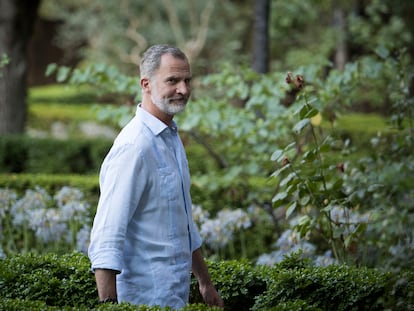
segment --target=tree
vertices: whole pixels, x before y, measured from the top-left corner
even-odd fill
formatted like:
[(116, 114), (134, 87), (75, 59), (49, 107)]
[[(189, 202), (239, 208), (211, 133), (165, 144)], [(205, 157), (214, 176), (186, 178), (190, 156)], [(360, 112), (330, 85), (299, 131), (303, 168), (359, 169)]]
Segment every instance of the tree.
[(34, 23), (37, 17), (37, 11), (41, 0), (33, 0), (29, 1), (19, 0), (0, 0), (0, 55), (7, 55), (9, 59), (9, 63), (2, 69), (2, 76), (0, 79), (0, 135), (19, 133), (23, 133), (25, 126), (27, 107), (26, 101), (27, 87), (26, 79), (27, 67), (27, 48), (33, 29)]
[[(194, 73), (200, 70), (207, 71), (212, 67), (216, 70), (218, 58), (224, 59), (223, 54), (233, 58), (240, 55), (240, 39), (245, 33), (247, 26), (247, 20), (240, 17), (240, 9), (230, 1), (205, 0), (185, 0), (181, 1), (163, 0), (154, 0), (149, 3), (141, 0), (91, 0), (86, 2), (82, 0), (46, 0), (42, 2), (41, 15), (47, 18), (63, 21), (56, 39), (59, 46), (63, 48), (82, 45), (82, 49), (78, 50), (85, 62), (97, 62), (115, 65), (125, 73), (136, 74), (136, 68), (140, 60), (140, 55), (148, 46), (158, 43), (166, 43), (173, 44), (181, 48), (187, 55), (191, 61), (197, 59), (192, 65)], [(214, 59), (214, 63), (205, 59)]]
[(344, 70), (345, 65), (348, 60), (347, 41), (347, 37), (346, 12), (342, 6), (338, 5), (337, 1), (333, 1), (333, 26), (336, 31), (336, 39), (337, 37), (336, 43), (334, 59), (335, 68), (340, 70)]
[(253, 39), (253, 62), (252, 66), (255, 71), (259, 73), (267, 73), (269, 65), (269, 30), (270, 0), (256, 0), (255, 5), (255, 17)]

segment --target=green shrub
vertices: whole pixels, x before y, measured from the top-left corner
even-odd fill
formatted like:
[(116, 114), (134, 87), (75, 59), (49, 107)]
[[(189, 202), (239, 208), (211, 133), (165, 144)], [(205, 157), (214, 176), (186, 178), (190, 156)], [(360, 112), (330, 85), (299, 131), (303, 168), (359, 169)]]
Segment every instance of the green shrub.
[(54, 311), (63, 310), (61, 311), (78, 310), (89, 310), (91, 309), (86, 307), (82, 308), (64, 307), (48, 306), (45, 302), (41, 301), (34, 301), (26, 299), (11, 299), (5, 298), (7, 299), (0, 299), (0, 310), (7, 311), (18, 311), (29, 310)]
[[(74, 307), (70, 306), (49, 306), (42, 301), (32, 301), (25, 299), (0, 299), (0, 310), (5, 311), (20, 311), (24, 310), (37, 311), (76, 311), (87, 311), (92, 309), (87, 306), (78, 306)], [(143, 305), (138, 306), (127, 303), (121, 303), (119, 304), (107, 304), (97, 305), (91, 310), (99, 310), (106, 311), (104, 310), (127, 311), (172, 311), (172, 309), (167, 307), (163, 308), (157, 306), (151, 307)], [(218, 311), (223, 309), (209, 307), (204, 304), (190, 304), (181, 309), (181, 311)]]
[(77, 139), (61, 140), (42, 138), (43, 139), (24, 136), (2, 136), (0, 139), (0, 171), (7, 173), (25, 173), (68, 174), (72, 173), (79, 174), (98, 173), (100, 167), (103, 159), (111, 146), (112, 142), (107, 140), (97, 140)]
[(384, 306), (381, 299), (389, 294), (389, 289), (387, 281), (391, 275), (373, 269), (352, 267), (343, 265), (332, 265), (325, 267), (316, 267), (309, 265), (303, 266), (301, 263), (298, 268), (284, 269), (284, 262), (269, 269), (263, 269), (262, 273), (266, 276), (269, 283), (265, 292), (257, 297), (256, 303), (251, 310), (267, 310), (277, 306), (281, 303), (300, 300), (306, 301), (308, 305), (323, 310), (384, 310)]
[(414, 270), (412, 269), (409, 271), (404, 271), (398, 274), (394, 275), (393, 279), (389, 281), (392, 285), (392, 290), (390, 295), (384, 298), (384, 303), (389, 306), (394, 308), (391, 310), (414, 310)]
[[(304, 310), (308, 311), (327, 310), (412, 310), (414, 305), (414, 271), (409, 271), (393, 275), (373, 269), (334, 265), (326, 267), (311, 266), (309, 262), (300, 260), (300, 256), (291, 256), (274, 267), (254, 266), (246, 261), (225, 261), (219, 262), (207, 261), (211, 276), (225, 303), (225, 310), (256, 310), (289, 311)], [(170, 309), (157, 307), (135, 306), (125, 303), (117, 305), (99, 305), (94, 278), (90, 270), (90, 263), (85, 254), (75, 253), (58, 256), (54, 254), (39, 255), (27, 254), (14, 256), (0, 260), (0, 291), (2, 295), (0, 302), (0, 310), (89, 310), (93, 308), (97, 310), (116, 310), (165, 311)], [(194, 277), (191, 284), (190, 304), (181, 310), (188, 311), (217, 310), (202, 303)]]
[(0, 292), (2, 292), (2, 299), (22, 299), (34, 301), (42, 301), (48, 305), (53, 306), (86, 306), (91, 307), (95, 305), (97, 300), (97, 293), (94, 278), (90, 270), (90, 263), (86, 256), (79, 253), (74, 253), (67, 255), (59, 256), (53, 254), (49, 254), (41, 256), (31, 254), (21, 255), (17, 255), (0, 260)]
[(270, 308), (266, 309), (266, 311), (319, 311), (323, 310), (319, 308), (318, 307), (309, 305), (306, 301), (300, 300), (291, 300), (293, 301), (282, 302), (277, 305), (277, 306)]
[[(216, 287), (219, 291), (223, 300), (225, 301), (225, 310), (239, 310), (237, 311), (249, 310), (253, 306), (255, 296), (263, 292), (266, 288), (266, 283), (257, 272), (256, 268), (246, 261), (240, 261), (233, 260), (227, 261), (216, 262), (208, 261), (209, 270), (211, 277), (214, 281)], [(201, 302), (202, 301), (198, 291), (198, 286), (196, 280), (193, 279), (191, 287), (191, 293), (192, 295), (190, 301), (197, 302)]]
[(75, 187), (80, 189), (85, 194), (87, 198), (93, 200), (96, 204), (99, 193), (98, 175), (70, 175), (62, 174), (64, 175), (52, 174), (0, 174), (0, 188), (7, 188), (12, 189), (22, 194), (28, 189), (34, 189), (38, 186), (44, 189), (49, 193), (53, 193), (65, 186)]

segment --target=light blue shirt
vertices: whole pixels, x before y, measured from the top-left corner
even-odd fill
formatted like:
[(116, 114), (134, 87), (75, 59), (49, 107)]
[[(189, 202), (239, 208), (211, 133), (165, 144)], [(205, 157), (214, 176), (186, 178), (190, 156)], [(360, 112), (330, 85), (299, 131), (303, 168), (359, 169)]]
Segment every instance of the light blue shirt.
[(169, 127), (139, 106), (136, 115), (122, 130), (116, 139), (110, 151), (103, 162), (100, 174), (100, 187), (101, 193), (93, 226), (88, 254), (94, 270), (98, 268), (111, 269), (120, 272), (117, 276), (117, 286), (118, 300), (139, 304), (169, 306), (175, 309), (180, 309), (188, 302), (192, 261), (192, 252), (201, 247), (201, 239), (192, 217), (190, 190), (190, 176), (186, 155), (174, 123)]

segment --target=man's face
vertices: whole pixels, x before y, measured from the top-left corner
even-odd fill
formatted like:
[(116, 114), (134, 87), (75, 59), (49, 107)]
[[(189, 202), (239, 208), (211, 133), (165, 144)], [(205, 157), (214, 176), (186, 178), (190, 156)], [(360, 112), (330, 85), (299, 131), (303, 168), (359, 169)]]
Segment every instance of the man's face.
[(161, 58), (161, 62), (159, 68), (150, 80), (151, 88), (151, 99), (158, 109), (169, 115), (174, 115), (184, 110), (191, 93), (191, 73), (189, 64), (185, 61), (168, 54), (164, 54)]

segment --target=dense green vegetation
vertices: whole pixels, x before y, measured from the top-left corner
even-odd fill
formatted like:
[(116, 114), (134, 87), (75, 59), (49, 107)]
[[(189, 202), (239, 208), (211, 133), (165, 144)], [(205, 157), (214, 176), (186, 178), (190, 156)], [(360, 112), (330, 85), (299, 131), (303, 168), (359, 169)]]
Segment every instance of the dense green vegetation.
[[(334, 265), (327, 267), (316, 267), (297, 256), (290, 256), (273, 267), (255, 266), (245, 261), (237, 261), (207, 262), (212, 276), (215, 280), (225, 302), (225, 310), (341, 310), (384, 310), (390, 308), (394, 310), (410, 310), (414, 305), (412, 293), (414, 278), (413, 273), (396, 274), (386, 273), (373, 269), (362, 269), (341, 265)], [(88, 310), (92, 309), (103, 310), (170, 310), (169, 308), (134, 306), (125, 303), (118, 305), (97, 305), (97, 295), (93, 275), (90, 271), (89, 260), (85, 255), (75, 252), (59, 256), (53, 254), (35, 255), (31, 254), (15, 256), (0, 260), (0, 288), (3, 294), (0, 304), (1, 310)], [(201, 304), (196, 281), (193, 277), (191, 287), (190, 304), (182, 310), (218, 310)]]

